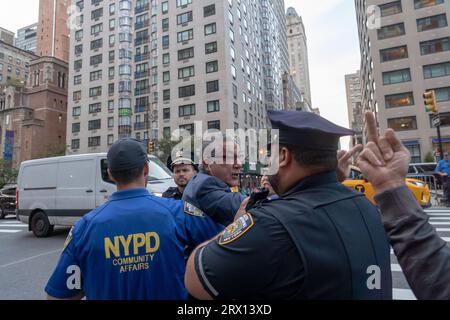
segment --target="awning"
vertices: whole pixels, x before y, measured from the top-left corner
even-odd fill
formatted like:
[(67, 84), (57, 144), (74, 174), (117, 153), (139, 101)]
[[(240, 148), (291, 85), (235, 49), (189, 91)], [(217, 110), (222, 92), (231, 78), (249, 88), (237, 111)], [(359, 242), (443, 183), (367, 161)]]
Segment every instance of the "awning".
[(402, 141), (402, 143), (406, 146), (411, 146), (420, 145), (420, 144), (419, 140), (411, 140), (407, 141)]
[[(443, 138), (441, 139), (442, 143), (450, 143), (450, 137), (448, 138)], [(437, 138), (432, 140), (434, 144), (438, 144), (439, 142)]]

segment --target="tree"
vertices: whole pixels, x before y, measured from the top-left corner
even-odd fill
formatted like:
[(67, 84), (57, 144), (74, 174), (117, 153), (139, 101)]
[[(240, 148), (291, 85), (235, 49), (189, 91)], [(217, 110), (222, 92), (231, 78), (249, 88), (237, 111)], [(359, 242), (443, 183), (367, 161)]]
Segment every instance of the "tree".
[(11, 164), (8, 162), (2, 159), (0, 159), (0, 188), (2, 188), (6, 185), (9, 184), (13, 184), (17, 182), (18, 170), (11, 168)]
[(425, 162), (427, 163), (431, 163), (435, 162), (435, 158), (433, 156), (432, 152), (428, 152), (425, 156)]
[(158, 141), (157, 146), (157, 151), (158, 149), (157, 155), (160, 160), (164, 163), (166, 163), (168, 158), (171, 154), (172, 150), (179, 142), (175, 141), (171, 141), (171, 139), (169, 138), (163, 138)]

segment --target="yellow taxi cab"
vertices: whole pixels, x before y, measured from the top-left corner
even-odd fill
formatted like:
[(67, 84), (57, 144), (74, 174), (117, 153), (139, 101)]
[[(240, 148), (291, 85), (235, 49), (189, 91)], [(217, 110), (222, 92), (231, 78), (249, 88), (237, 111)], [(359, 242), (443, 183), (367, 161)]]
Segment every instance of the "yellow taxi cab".
[[(342, 183), (346, 186), (354, 189), (359, 192), (364, 193), (367, 198), (374, 204), (376, 205), (374, 198), (375, 196), (375, 192), (372, 186), (368, 181), (364, 179), (363, 175), (359, 169), (359, 168), (352, 166), (351, 171), (349, 178)], [(407, 178), (406, 181), (407, 186), (413, 193), (415, 197), (418, 202), (423, 208), (427, 208), (431, 207), (430, 194), (429, 188), (427, 184), (420, 180)]]

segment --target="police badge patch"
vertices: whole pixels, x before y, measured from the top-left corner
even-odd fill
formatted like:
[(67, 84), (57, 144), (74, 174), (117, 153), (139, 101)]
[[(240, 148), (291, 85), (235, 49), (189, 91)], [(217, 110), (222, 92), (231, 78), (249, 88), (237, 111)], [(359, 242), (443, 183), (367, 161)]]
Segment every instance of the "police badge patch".
[(230, 243), (241, 237), (243, 235), (249, 230), (253, 227), (254, 223), (253, 219), (250, 213), (247, 213), (241, 217), (232, 224), (225, 229), (219, 239), (219, 245), (225, 245)]
[(185, 213), (190, 215), (204, 218), (206, 217), (205, 213), (193, 205), (187, 202), (185, 202), (184, 205), (184, 211)]

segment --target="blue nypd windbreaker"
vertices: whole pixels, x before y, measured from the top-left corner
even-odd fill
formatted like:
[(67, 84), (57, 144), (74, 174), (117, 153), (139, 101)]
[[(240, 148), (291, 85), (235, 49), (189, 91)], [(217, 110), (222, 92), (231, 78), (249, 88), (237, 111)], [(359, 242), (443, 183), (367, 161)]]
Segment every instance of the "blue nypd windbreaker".
[(68, 238), (64, 249), (56, 268), (45, 289), (50, 296), (61, 299), (74, 297), (83, 292), (88, 300), (175, 300), (186, 299), (188, 295), (184, 285), (185, 261), (184, 253), (186, 247), (194, 247), (215, 236), (223, 230), (223, 226), (216, 224), (205, 214), (188, 210), (184, 202), (170, 199), (161, 199), (149, 194), (146, 189), (134, 189), (114, 193), (106, 203), (86, 215), (76, 224)]

